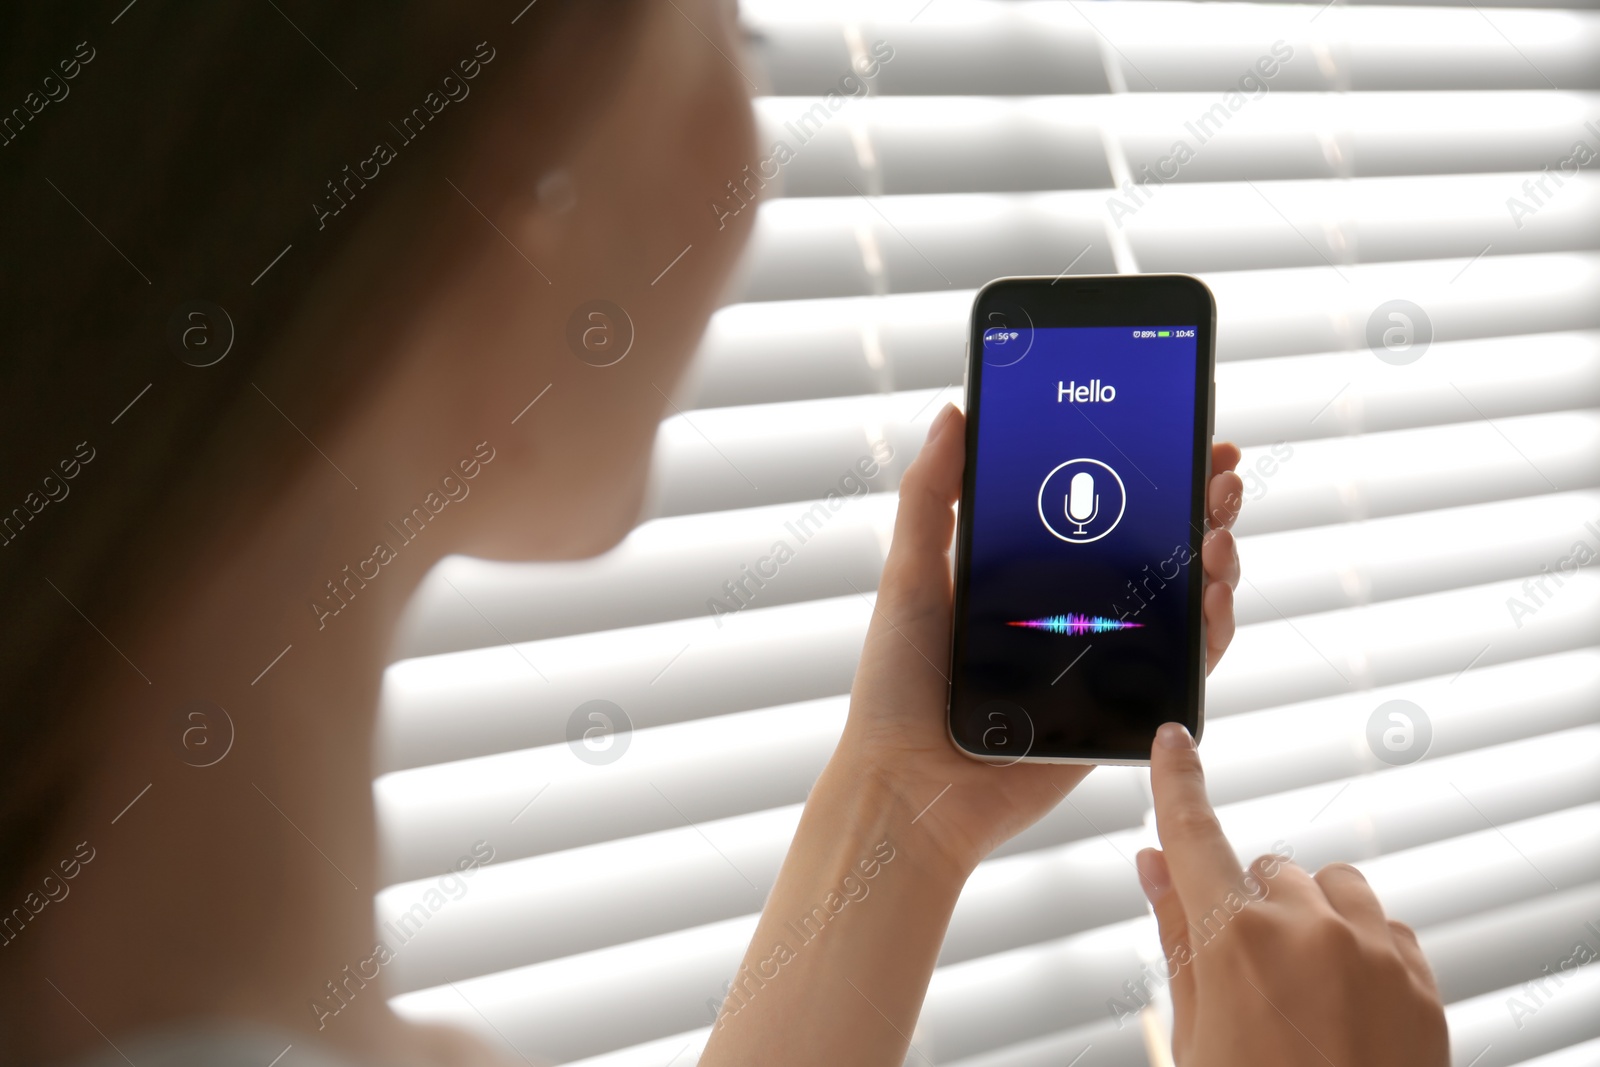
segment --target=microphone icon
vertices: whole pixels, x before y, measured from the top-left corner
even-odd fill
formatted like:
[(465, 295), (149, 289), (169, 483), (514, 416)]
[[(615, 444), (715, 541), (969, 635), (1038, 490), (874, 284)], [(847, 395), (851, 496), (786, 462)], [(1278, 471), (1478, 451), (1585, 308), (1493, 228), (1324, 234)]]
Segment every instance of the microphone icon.
[(1065, 508), (1066, 516), (1071, 524), (1077, 527), (1073, 533), (1077, 536), (1084, 536), (1086, 525), (1094, 520), (1099, 511), (1099, 495), (1095, 491), (1094, 479), (1091, 473), (1080, 471), (1071, 478), (1068, 492), (1065, 498)]
[(1037, 492), (1037, 513), (1044, 527), (1052, 537), (1064, 542), (1081, 545), (1098, 541), (1112, 533), (1121, 522), (1127, 507), (1127, 490), (1121, 477), (1115, 469), (1098, 459), (1080, 457), (1058, 464), (1046, 475)]

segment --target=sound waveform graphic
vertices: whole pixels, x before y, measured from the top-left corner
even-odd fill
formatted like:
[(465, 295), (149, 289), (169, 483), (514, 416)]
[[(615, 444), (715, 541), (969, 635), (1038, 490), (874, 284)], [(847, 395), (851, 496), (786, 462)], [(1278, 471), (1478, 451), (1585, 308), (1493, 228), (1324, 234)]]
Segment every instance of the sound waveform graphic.
[(1137, 628), (1142, 628), (1143, 624), (1102, 617), (1068, 613), (1036, 619), (1007, 622), (1009, 626), (1041, 630), (1056, 634), (1069, 634), (1073, 635), (1090, 633), (1097, 634)]

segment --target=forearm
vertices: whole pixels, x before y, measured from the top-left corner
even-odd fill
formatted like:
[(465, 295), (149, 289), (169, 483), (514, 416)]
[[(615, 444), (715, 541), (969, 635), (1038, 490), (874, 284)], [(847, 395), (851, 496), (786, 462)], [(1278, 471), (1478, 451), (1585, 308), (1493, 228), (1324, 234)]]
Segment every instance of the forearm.
[(778, 879), (716, 1023), (701, 1066), (893, 1064), (903, 1062), (947, 925), (967, 872), (950, 863), (916, 823), (918, 815), (881, 783), (835, 760), (815, 786)]

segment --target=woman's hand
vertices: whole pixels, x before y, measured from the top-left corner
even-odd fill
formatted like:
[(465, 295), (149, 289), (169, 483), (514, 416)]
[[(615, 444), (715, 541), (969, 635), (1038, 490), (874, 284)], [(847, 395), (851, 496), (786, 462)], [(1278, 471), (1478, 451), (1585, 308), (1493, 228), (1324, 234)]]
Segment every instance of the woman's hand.
[[(926, 810), (917, 819), (949, 860), (963, 874), (999, 845), (1045, 815), (1087, 774), (1089, 767), (1035, 764), (996, 767), (961, 755), (948, 740), (945, 719), (952, 598), (950, 552), (964, 463), (964, 416), (950, 404), (933, 421), (926, 444), (902, 479), (895, 531), (853, 690), (849, 720), (833, 762), (846, 764), (846, 774), (866, 774), (884, 782), (913, 811)], [(1213, 475), (1207, 492), (1209, 531), (1202, 549), (1208, 673), (1221, 657), (1234, 634), (1233, 591), (1241, 573), (1231, 527), (1242, 499), (1242, 481), (1233, 471), (1241, 456), (1236, 446), (1220, 443), (1213, 448)]]
[(1207, 799), (1200, 760), (1188, 732), (1176, 723), (1162, 726), (1152, 752), (1152, 777), (1158, 833), (1165, 852), (1144, 849), (1137, 858), (1141, 881), (1157, 915), (1174, 1007), (1174, 1061), (1178, 1067), (1235, 1067), (1240, 1064), (1272, 1064), (1276, 1067), (1324, 1067), (1328, 1063), (1383, 1067), (1442, 1067), (1450, 1061), (1445, 1016), (1431, 971), (1411, 928), (1388, 918), (1364, 877), (1352, 866), (1332, 863), (1313, 876), (1277, 856), (1264, 856), (1243, 873)]
[[(963, 465), (963, 418), (949, 406), (935, 419), (924, 449), (902, 480), (896, 528), (853, 691), (850, 714), (840, 745), (813, 788), (787, 855), (700, 1062), (705, 1067), (746, 1064), (847, 1067), (903, 1062), (951, 914), (967, 876), (984, 855), (1051, 809), (1083, 776), (1088, 768), (1035, 764), (996, 768), (961, 756), (949, 742), (944, 724), (952, 592), (949, 554)], [(1214, 534), (1201, 554), (1210, 583), (1204, 604), (1210, 628), (1209, 664), (1221, 655), (1233, 633), (1231, 588), (1239, 573), (1231, 535)], [(1235, 517), (1242, 485), (1236, 474), (1220, 473), (1210, 487), (1214, 526), (1226, 527)], [(1212, 460), (1220, 472), (1234, 467), (1240, 455), (1233, 446), (1218, 446)]]

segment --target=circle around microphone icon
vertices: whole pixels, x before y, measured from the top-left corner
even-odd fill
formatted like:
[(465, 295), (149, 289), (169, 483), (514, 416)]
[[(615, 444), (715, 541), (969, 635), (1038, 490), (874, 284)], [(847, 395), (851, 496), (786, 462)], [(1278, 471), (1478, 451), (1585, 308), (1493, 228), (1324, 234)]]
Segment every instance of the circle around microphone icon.
[(1096, 541), (1110, 533), (1120, 522), (1126, 507), (1125, 487), (1119, 475), (1108, 464), (1089, 458), (1078, 458), (1060, 464), (1048, 474), (1041, 485), (1038, 500), (1038, 511), (1042, 522), (1052, 535), (1065, 542), (1078, 544)]

